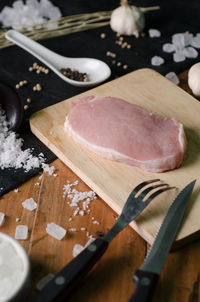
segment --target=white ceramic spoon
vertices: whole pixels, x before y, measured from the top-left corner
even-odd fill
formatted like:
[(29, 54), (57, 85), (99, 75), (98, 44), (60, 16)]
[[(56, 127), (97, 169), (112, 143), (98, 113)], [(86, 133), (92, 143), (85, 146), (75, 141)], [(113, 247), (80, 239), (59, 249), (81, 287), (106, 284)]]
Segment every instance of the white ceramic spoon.
[[(110, 75), (111, 71), (108, 65), (102, 61), (97, 59), (89, 58), (71, 58), (62, 56), (50, 50), (29, 38), (22, 34), (14, 30), (9, 30), (5, 35), (6, 38), (16, 44), (30, 53), (37, 58), (46, 65), (52, 70), (61, 78), (65, 81), (75, 86), (86, 87), (94, 86), (106, 80)], [(86, 73), (88, 77), (88, 81), (84, 82), (72, 80), (62, 74), (60, 70), (62, 68), (72, 68), (77, 70), (82, 73)]]

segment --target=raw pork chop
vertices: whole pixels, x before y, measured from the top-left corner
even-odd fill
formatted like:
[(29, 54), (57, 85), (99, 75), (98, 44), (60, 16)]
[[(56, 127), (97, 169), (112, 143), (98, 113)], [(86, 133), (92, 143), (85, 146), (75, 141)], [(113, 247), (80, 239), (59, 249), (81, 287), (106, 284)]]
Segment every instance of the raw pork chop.
[(186, 140), (182, 124), (181, 124), (174, 118), (163, 117), (157, 114), (139, 106), (114, 97), (106, 97), (90, 96), (78, 99), (70, 104), (70, 109), (65, 122), (65, 131), (75, 139), (80, 144), (103, 157), (127, 164), (136, 166), (145, 170), (153, 172), (160, 172), (177, 168), (182, 163), (186, 146)]

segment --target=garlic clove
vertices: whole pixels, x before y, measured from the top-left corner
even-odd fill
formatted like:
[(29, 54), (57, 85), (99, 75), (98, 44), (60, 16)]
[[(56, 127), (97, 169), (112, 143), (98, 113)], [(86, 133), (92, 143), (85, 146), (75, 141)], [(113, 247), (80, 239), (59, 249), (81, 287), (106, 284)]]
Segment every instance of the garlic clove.
[(111, 15), (110, 25), (113, 31), (117, 32), (124, 35), (135, 35), (137, 38), (139, 34), (143, 29), (145, 25), (145, 21), (144, 14), (139, 8), (135, 6), (131, 6), (127, 4), (122, 4), (122, 5), (114, 10)]
[(189, 70), (188, 75), (188, 84), (190, 88), (195, 96), (200, 96), (200, 63), (198, 63), (194, 64)]

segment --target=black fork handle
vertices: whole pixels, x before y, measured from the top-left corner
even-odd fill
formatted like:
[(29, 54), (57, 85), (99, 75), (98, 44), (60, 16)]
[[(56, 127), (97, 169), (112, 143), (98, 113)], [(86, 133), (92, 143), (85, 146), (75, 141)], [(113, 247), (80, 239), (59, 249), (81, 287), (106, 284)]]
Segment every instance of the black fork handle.
[(102, 238), (98, 238), (94, 241), (86, 248), (76, 257), (59, 272), (31, 301), (32, 302), (51, 302), (63, 294), (65, 297), (76, 287), (100, 258), (103, 255), (107, 248), (109, 243)]

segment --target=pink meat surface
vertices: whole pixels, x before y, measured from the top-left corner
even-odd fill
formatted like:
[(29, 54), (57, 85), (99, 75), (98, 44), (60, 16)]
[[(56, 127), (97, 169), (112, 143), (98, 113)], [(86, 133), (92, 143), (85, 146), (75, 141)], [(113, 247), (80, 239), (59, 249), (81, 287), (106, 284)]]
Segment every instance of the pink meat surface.
[(175, 118), (168, 118), (159, 115), (135, 104), (131, 104), (121, 99), (112, 97), (106, 97), (90, 96), (78, 99), (71, 103), (69, 113), (66, 118), (64, 126), (65, 130), (72, 138), (85, 147), (103, 157), (108, 159), (118, 161), (130, 165), (136, 166), (142, 169), (153, 172), (160, 172), (177, 168), (182, 164), (186, 146), (186, 140), (182, 124), (178, 122)]

